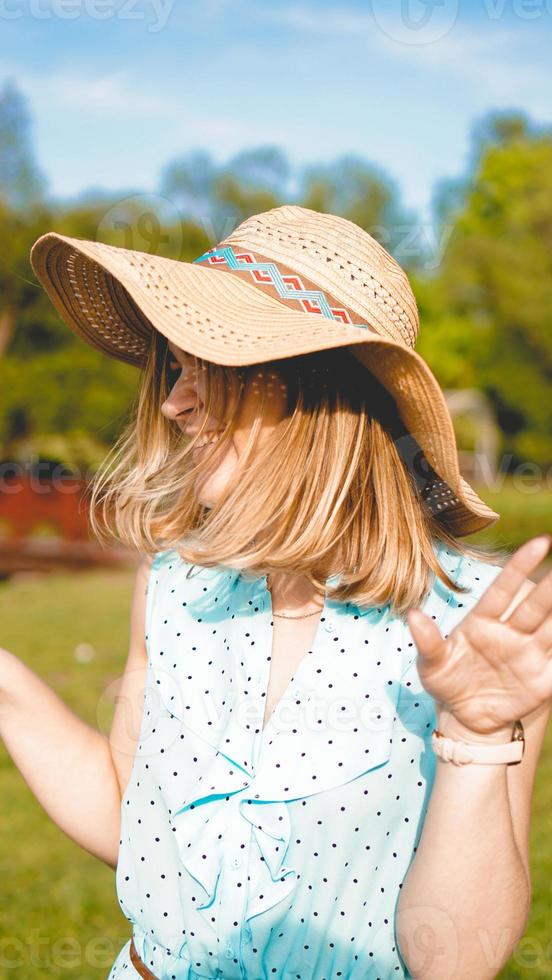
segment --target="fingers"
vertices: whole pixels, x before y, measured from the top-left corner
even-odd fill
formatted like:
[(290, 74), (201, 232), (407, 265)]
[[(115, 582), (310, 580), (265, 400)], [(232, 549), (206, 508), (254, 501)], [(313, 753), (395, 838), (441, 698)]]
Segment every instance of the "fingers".
[[(541, 624), (533, 633), (532, 638), (541, 650), (548, 654), (552, 654), (552, 615), (548, 613)], [(548, 588), (552, 589), (552, 579)]]
[[(474, 608), (480, 615), (495, 619), (499, 619), (508, 608), (522, 584), (530, 574), (546, 556), (552, 543), (552, 537), (547, 534), (529, 539), (510, 557), (503, 569), (480, 599)], [(538, 587), (532, 589), (527, 598), (518, 605), (507, 622), (512, 622), (515, 615), (521, 623), (526, 613), (520, 611), (525, 603), (531, 601), (535, 593), (542, 583)], [(543, 593), (546, 589), (541, 590), (537, 601), (540, 609), (543, 603)], [(538, 609), (534, 618), (535, 625), (532, 629), (536, 628), (540, 621), (535, 618), (539, 613)], [(542, 609), (540, 613), (542, 620)]]
[(544, 690), (548, 690), (550, 692), (549, 696), (552, 700), (552, 658), (549, 658), (542, 672), (540, 679)]
[(520, 632), (529, 634), (546, 627), (547, 620), (549, 624), (548, 629), (552, 629), (552, 570), (543, 577), (539, 583), (534, 585), (522, 599), (508, 618), (507, 622)]
[(436, 661), (443, 652), (445, 645), (444, 639), (435, 623), (424, 613), (420, 609), (409, 610), (406, 617), (407, 622), (418, 651), (426, 658)]

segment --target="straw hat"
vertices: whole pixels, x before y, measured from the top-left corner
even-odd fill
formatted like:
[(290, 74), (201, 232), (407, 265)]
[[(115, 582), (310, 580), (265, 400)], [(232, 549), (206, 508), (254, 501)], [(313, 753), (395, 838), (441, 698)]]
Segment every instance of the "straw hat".
[(421, 497), (455, 536), (471, 534), (499, 519), (460, 475), (453, 423), (442, 391), (430, 368), (414, 349), (419, 329), (418, 308), (406, 273), (374, 238), (350, 220), (295, 205), (285, 205), (245, 219), (228, 237), (190, 263), (49, 232), (39, 238), (31, 250), (31, 266), (65, 322), (88, 343), (110, 356), (137, 366), (144, 365), (153, 327), (178, 346), (203, 359), (226, 365), (247, 365), (346, 345), (392, 394), (408, 435), (399, 448), (415, 477)]

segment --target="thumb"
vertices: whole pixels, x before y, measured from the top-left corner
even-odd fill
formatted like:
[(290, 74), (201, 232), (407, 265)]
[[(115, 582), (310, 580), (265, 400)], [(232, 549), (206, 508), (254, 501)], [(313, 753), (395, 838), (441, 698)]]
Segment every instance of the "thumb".
[(419, 609), (408, 610), (406, 615), (407, 623), (410, 630), (418, 651), (425, 659), (436, 665), (444, 653), (445, 646), (445, 642), (438, 628), (431, 618), (424, 613)]

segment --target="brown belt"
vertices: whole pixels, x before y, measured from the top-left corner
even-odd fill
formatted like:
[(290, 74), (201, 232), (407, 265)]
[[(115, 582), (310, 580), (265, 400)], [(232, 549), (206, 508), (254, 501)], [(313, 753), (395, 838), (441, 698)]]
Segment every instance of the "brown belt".
[(130, 946), (130, 958), (133, 965), (138, 974), (145, 980), (159, 980), (156, 976), (139, 957), (135, 947), (133, 937)]

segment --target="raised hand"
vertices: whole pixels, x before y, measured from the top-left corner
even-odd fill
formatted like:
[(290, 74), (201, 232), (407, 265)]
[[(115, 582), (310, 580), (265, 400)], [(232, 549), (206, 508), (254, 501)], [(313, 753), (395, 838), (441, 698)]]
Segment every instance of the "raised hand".
[(471, 732), (487, 735), (502, 731), (552, 697), (552, 571), (547, 573), (525, 596), (508, 616), (504, 616), (522, 585), (548, 553), (552, 540), (550, 534), (529, 539), (512, 556), (472, 609), (445, 639), (432, 619), (419, 609), (408, 611), (407, 621), (418, 652), (418, 673), (423, 686), (442, 708)]

